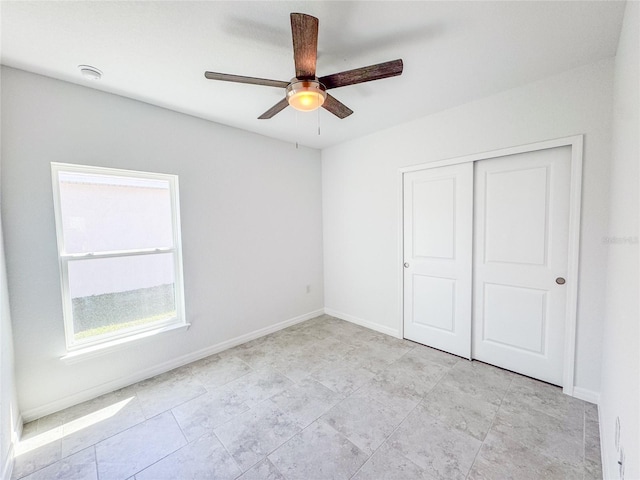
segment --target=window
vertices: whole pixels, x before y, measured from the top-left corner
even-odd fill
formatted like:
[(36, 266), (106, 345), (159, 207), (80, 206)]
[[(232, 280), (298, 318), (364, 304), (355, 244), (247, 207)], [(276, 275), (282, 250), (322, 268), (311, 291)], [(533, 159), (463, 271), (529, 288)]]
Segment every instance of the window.
[(62, 288), (64, 318), (67, 349), (72, 351), (159, 329), (186, 325), (183, 302), (182, 269), (177, 176), (84, 166), (52, 163), (53, 192)]

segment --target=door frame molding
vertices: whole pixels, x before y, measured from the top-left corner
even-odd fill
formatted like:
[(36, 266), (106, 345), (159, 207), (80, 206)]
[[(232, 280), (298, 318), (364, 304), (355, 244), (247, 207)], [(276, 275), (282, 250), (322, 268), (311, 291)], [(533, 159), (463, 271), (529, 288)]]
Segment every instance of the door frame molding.
[(568, 278), (576, 280), (567, 282), (567, 297), (565, 315), (565, 329), (563, 371), (563, 392), (568, 395), (574, 396), (574, 388), (577, 312), (579, 261), (581, 203), (583, 150), (584, 135), (572, 136), (505, 148), (496, 150), (398, 168), (398, 271), (399, 327), (400, 337), (404, 339), (404, 277), (403, 272), (404, 250), (404, 207), (403, 203), (404, 185), (404, 174), (421, 170), (477, 161), (530, 152), (567, 146), (571, 147), (569, 211)]

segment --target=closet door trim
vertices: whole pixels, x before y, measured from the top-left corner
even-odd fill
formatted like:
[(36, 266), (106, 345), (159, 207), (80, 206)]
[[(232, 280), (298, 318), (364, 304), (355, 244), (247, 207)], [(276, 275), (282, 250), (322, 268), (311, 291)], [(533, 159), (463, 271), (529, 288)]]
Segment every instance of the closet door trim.
[(398, 169), (398, 249), (397, 260), (399, 320), (399, 330), (404, 339), (404, 269), (403, 264), (404, 254), (403, 250), (404, 240), (404, 209), (403, 202), (404, 174), (410, 172), (489, 159), (522, 153), (567, 146), (571, 146), (571, 166), (569, 220), (568, 268), (567, 297), (565, 325), (564, 358), (563, 371), (563, 393), (573, 396), (574, 391), (578, 283), (581, 200), (583, 149), (583, 134), (523, 145), (443, 160), (424, 163)]

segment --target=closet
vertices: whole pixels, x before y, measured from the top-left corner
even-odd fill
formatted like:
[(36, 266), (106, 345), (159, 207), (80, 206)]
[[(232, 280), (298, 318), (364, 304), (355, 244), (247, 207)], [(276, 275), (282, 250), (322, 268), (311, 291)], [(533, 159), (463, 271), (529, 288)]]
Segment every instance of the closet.
[(403, 210), (402, 233), (403, 325), (405, 338), (470, 359), (475, 359), (558, 385), (572, 381), (574, 360), (564, 361), (574, 353), (579, 203), (580, 196), (581, 136), (564, 141), (546, 142), (535, 146), (523, 147), (416, 168), (402, 172), (402, 190)]

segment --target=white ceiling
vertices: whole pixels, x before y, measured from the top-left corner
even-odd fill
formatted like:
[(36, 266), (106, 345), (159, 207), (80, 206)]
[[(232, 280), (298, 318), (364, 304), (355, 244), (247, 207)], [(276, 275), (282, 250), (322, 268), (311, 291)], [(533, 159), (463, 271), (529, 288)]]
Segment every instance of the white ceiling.
[[(316, 148), (322, 148), (614, 55), (624, 13), (624, 2), (612, 1), (409, 2), (389, 1), (361, 2), (299, 1), (295, 2), (193, 1), (39, 1), (5, 1), (1, 3), (2, 64), (129, 97), (224, 124)], [(289, 81), (294, 76), (289, 12), (307, 13), (319, 17), (318, 76), (399, 58), (404, 60), (404, 74), (398, 77), (331, 90), (332, 94), (356, 113), (341, 121), (325, 110), (302, 114), (289, 107), (268, 121), (256, 118), (284, 96), (284, 89), (205, 80), (204, 70)], [(90, 64), (105, 72), (101, 81), (89, 81), (79, 75), (78, 64)]]

